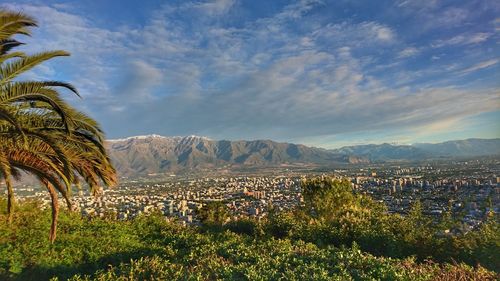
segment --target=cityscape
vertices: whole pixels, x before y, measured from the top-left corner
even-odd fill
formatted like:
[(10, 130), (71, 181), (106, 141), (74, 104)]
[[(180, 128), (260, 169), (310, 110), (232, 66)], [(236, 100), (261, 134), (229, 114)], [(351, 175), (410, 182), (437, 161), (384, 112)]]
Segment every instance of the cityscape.
[[(214, 201), (221, 201), (227, 206), (234, 221), (246, 217), (261, 219), (268, 215), (270, 211), (289, 211), (303, 202), (301, 191), (301, 180), (307, 177), (323, 176), (348, 179), (356, 193), (367, 195), (386, 206), (389, 213), (407, 214), (416, 201), (422, 202), (424, 214), (439, 217), (448, 212), (453, 216), (462, 219), (462, 229), (456, 231), (466, 232), (477, 227), (486, 219), (489, 212), (500, 213), (500, 159), (470, 159), (468, 160), (436, 163), (432, 164), (387, 164), (335, 169), (330, 172), (281, 171), (274, 169), (269, 175), (261, 176), (250, 173), (245, 176), (232, 175), (204, 177), (171, 175), (165, 180), (144, 179), (140, 180), (126, 180), (117, 187), (110, 189), (102, 189), (98, 197), (80, 192), (73, 197), (76, 208), (86, 217), (108, 217), (123, 220), (132, 219), (139, 215), (160, 211), (167, 219), (175, 220), (182, 224), (200, 224), (196, 213), (204, 204)], [(45, 206), (49, 207), (49, 199), (43, 191), (37, 191), (31, 186), (19, 190), (26, 192), (23, 198), (31, 200), (41, 200)]]

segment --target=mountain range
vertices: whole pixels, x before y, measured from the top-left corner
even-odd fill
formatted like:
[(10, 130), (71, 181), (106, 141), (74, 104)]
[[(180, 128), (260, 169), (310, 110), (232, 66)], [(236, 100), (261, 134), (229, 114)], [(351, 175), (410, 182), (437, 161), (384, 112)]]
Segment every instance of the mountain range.
[(440, 157), (470, 157), (486, 155), (500, 155), (500, 139), (471, 139), (445, 142), (436, 144), (423, 143), (410, 145), (375, 144), (350, 146), (330, 150), (297, 144), (276, 142), (269, 140), (238, 141), (214, 140), (204, 137), (195, 136), (177, 137), (168, 137), (156, 135), (146, 135), (106, 141), (106, 145), (112, 160), (120, 175), (132, 177), (192, 170), (198, 170), (219, 168), (252, 167), (267, 167), (283, 165), (315, 165), (354, 164), (377, 162), (422, 160)]
[(178, 137), (165, 137), (157, 135), (148, 135), (108, 141), (107, 146), (114, 164), (121, 175), (129, 176), (175, 172), (182, 170), (195, 170), (228, 167), (252, 167), (275, 166), (285, 164), (313, 164), (346, 163), (367, 160), (353, 156), (336, 154), (321, 148), (308, 147), (300, 144), (281, 143), (268, 140), (242, 141), (213, 140), (203, 137), (196, 136)]
[(339, 149), (330, 150), (331, 152), (346, 155), (355, 155), (359, 157), (364, 157), (371, 162), (398, 161), (422, 160), (440, 158), (467, 157), (472, 157), (494, 155), (500, 155), (500, 139), (468, 139), (449, 141), (434, 144), (430, 143), (418, 143), (410, 145), (394, 145), (385, 143), (376, 145), (377, 144), (349, 146), (343, 147)]

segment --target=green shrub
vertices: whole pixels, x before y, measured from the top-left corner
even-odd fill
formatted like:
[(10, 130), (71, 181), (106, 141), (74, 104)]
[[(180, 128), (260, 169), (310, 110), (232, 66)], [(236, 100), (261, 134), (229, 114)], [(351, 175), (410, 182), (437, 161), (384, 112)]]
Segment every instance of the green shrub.
[[(389, 215), (376, 208), (372, 213), (361, 209), (371, 205), (362, 197), (354, 196), (350, 206), (335, 207), (345, 211), (330, 213), (325, 210), (328, 219), (323, 219), (306, 207), (289, 212), (271, 213), (268, 219), (260, 222), (250, 219), (244, 219), (219, 226), (218, 231), (206, 231), (205, 227), (185, 227), (173, 222), (168, 222), (158, 213), (138, 217), (130, 221), (120, 221), (98, 218), (86, 219), (77, 214), (63, 211), (60, 217), (58, 239), (54, 244), (48, 243), (47, 230), (50, 226), (50, 210), (41, 211), (37, 202), (19, 204), (11, 225), (5, 223), (5, 212), (0, 215), (0, 258), (0, 280), (48, 280), (53, 277), (60, 280), (167, 280), (457, 280), (495, 280), (496, 274), (488, 269), (498, 272), (499, 256), (499, 230), (497, 218), (493, 217), (478, 230), (454, 237), (438, 235), (439, 228), (423, 216), (417, 204), (410, 216)], [(4, 207), (4, 202), (0, 201), (0, 208)], [(429, 257), (433, 262), (425, 261)]]

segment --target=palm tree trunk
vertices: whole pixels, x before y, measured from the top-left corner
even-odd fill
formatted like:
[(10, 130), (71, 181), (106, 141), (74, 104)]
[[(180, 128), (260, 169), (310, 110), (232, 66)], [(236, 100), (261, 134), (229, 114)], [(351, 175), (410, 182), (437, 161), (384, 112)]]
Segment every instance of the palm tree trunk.
[(11, 180), (9, 176), (5, 176), (5, 181), (7, 188), (8, 196), (7, 203), (8, 223), (11, 224), (13, 219), (14, 203), (14, 193)]
[(70, 198), (68, 197), (65, 198), (65, 199), (67, 207), (69, 211), (74, 211), (74, 206)]
[(57, 220), (59, 211), (58, 196), (57, 192), (51, 184), (47, 184), (46, 186), (50, 194), (51, 199), (52, 215), (52, 220), (49, 237), (50, 242), (52, 243), (54, 242), (56, 238), (57, 224)]

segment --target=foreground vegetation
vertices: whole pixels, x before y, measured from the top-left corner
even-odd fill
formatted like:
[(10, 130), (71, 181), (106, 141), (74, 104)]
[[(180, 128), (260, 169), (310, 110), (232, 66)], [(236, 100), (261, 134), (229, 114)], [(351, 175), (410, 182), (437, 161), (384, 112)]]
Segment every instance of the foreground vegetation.
[(59, 237), (55, 244), (46, 243), (46, 230), (50, 225), (49, 210), (39, 213), (37, 202), (20, 205), (11, 225), (0, 224), (0, 278), (8, 280), (47, 280), (51, 278), (62, 280), (251, 280), (479, 280), (497, 280), (500, 243), (498, 223), (494, 216), (478, 230), (457, 236), (443, 235), (442, 229), (454, 223), (445, 217), (439, 222), (433, 222), (421, 214), (418, 203), (407, 217), (387, 214), (382, 206), (363, 196), (353, 194), (348, 182), (328, 179), (313, 179), (303, 183), (305, 204), (293, 212), (272, 214), (267, 220), (258, 222), (248, 219), (226, 223), (227, 213), (220, 203), (209, 204), (199, 212), (205, 223), (200, 227), (183, 227), (175, 222), (168, 222), (158, 213), (128, 221), (100, 218), (81, 218), (77, 213), (65, 212), (61, 216)]
[(219, 231), (207, 231), (191, 227), (181, 227), (175, 223), (167, 222), (159, 215), (153, 215), (126, 222), (102, 219), (84, 219), (75, 213), (62, 212), (59, 237), (55, 244), (46, 243), (46, 230), (50, 225), (50, 212), (34, 213), (35, 204), (26, 204), (20, 207), (10, 228), (2, 224), (0, 232), (0, 280), (47, 280), (53, 277), (75, 280), (210, 280), (221, 279), (244, 280), (416, 280), (454, 280), (458, 277), (481, 280), (494, 279), (495, 274), (483, 268), (474, 268), (464, 264), (454, 265), (428, 262), (418, 263), (414, 258), (396, 259), (374, 256), (361, 250), (355, 242), (352, 246), (337, 247), (328, 244), (323, 246), (291, 238), (279, 238), (263, 233), (239, 234), (227, 229)]

